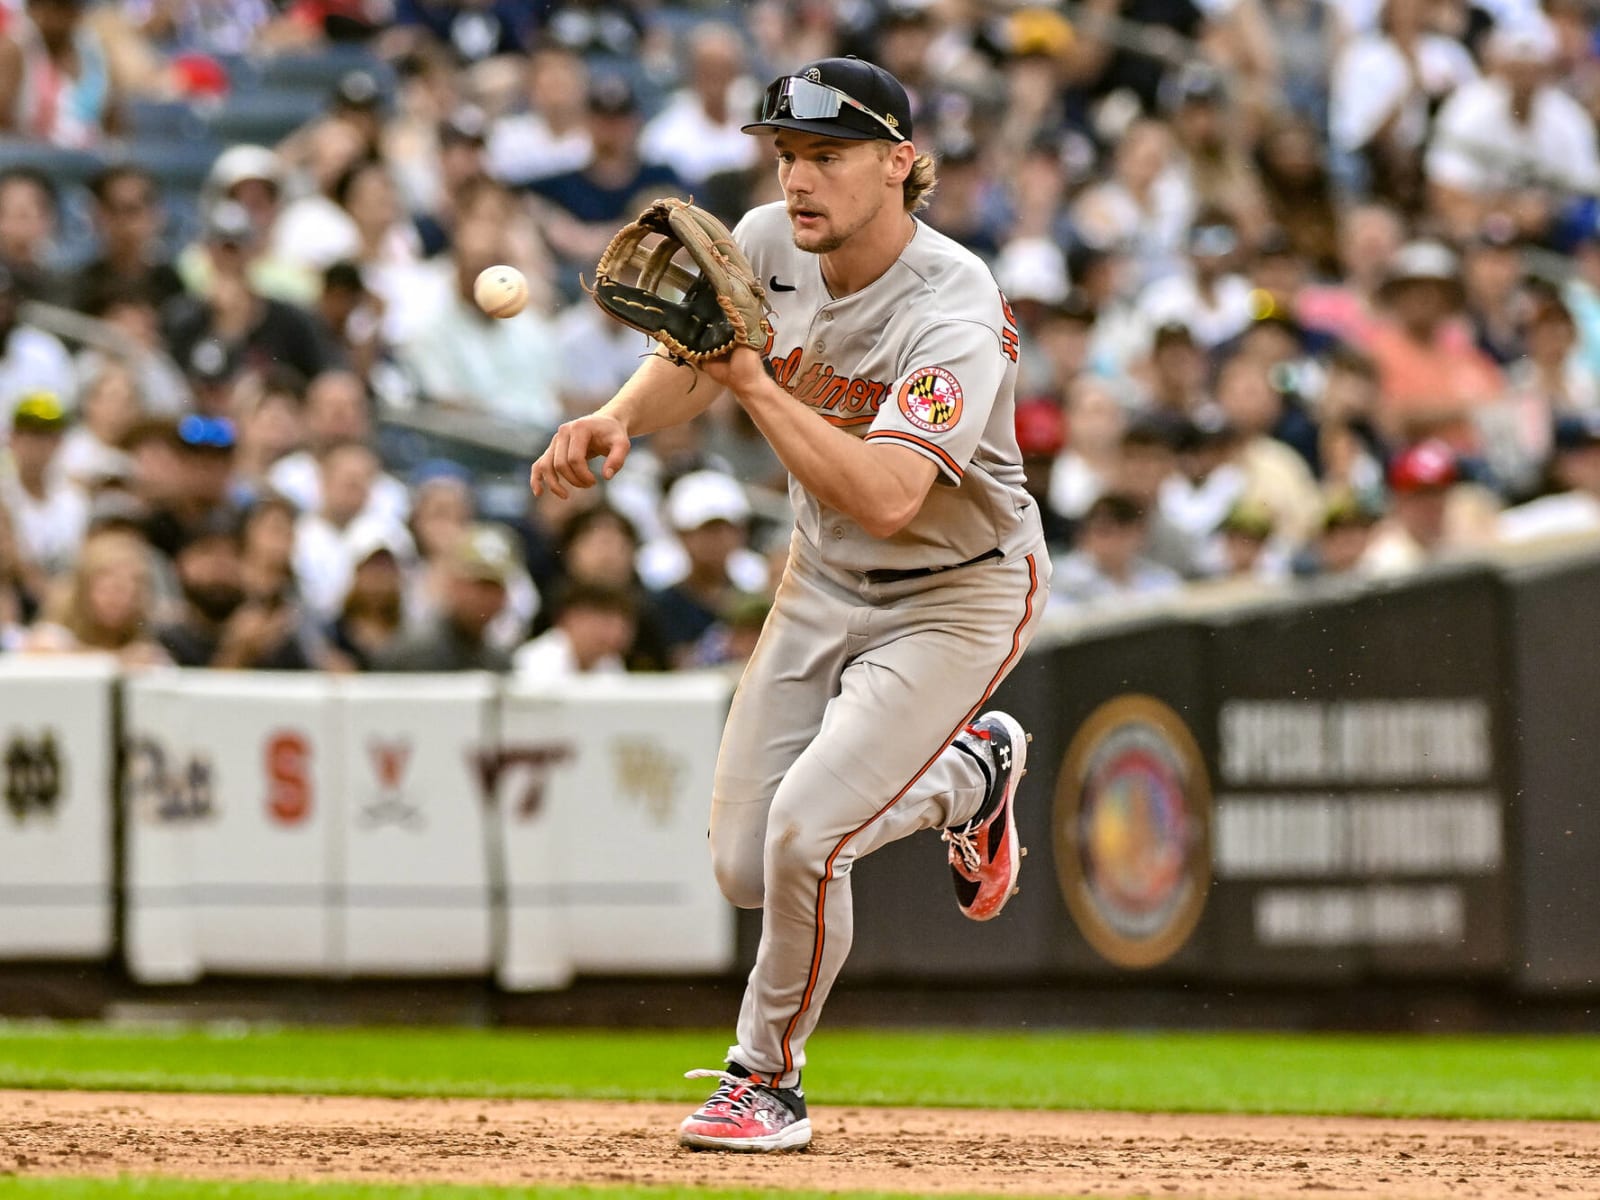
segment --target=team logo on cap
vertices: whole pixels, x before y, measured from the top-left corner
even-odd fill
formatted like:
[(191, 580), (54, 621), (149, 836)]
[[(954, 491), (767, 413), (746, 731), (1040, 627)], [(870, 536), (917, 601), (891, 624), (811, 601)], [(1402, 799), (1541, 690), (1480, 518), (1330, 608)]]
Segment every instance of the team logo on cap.
[(918, 368), (903, 383), (898, 394), (899, 407), (909, 422), (921, 430), (931, 433), (943, 432), (954, 426), (960, 418), (963, 404), (962, 389), (953, 374), (941, 367)]
[(821, 83), (821, 74), (818, 68), (813, 67), (805, 71), (802, 77), (812, 82)]

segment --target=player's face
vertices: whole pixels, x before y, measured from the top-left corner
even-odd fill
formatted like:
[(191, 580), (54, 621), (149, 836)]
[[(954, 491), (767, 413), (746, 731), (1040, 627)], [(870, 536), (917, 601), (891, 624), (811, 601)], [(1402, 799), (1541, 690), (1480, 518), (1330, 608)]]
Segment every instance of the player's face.
[(785, 198), (797, 248), (822, 255), (838, 249), (875, 217), (885, 203), (899, 193), (888, 186), (893, 161), (875, 142), (834, 139), (785, 131), (775, 138), (779, 179)]

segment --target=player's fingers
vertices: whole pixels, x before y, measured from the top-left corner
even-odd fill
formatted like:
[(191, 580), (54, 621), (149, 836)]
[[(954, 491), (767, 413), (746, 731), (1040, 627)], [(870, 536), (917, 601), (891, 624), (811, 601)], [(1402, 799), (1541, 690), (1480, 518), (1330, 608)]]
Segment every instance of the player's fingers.
[(595, 484), (596, 480), (587, 462), (590, 449), (590, 439), (587, 433), (574, 431), (567, 437), (564, 449), (564, 455), (558, 460), (563, 468), (562, 472), (566, 479), (580, 487), (589, 487)]
[(602, 469), (603, 476), (608, 480), (614, 477), (623, 464), (630, 450), (630, 440), (625, 437), (619, 436), (614, 439), (605, 459)]

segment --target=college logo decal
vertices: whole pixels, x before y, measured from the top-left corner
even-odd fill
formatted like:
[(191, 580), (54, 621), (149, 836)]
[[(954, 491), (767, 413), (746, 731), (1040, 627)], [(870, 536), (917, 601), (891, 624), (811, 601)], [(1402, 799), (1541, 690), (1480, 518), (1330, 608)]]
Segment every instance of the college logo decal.
[(33, 817), (49, 817), (56, 812), (63, 788), (62, 758), (53, 732), (45, 728), (36, 740), (14, 732), (5, 746), (3, 756), (3, 790), (4, 805), (16, 823), (21, 825)]
[(1203, 911), (1210, 882), (1210, 788), (1204, 760), (1183, 719), (1167, 705), (1149, 696), (1126, 694), (1096, 708), (1071, 742), (1058, 779), (1053, 828), (1058, 876), (1065, 901), (1085, 939), (1106, 959), (1125, 968), (1151, 967), (1168, 959), (1186, 943)]
[(925, 367), (914, 371), (900, 388), (898, 401), (901, 411), (914, 426), (928, 433), (938, 433), (950, 429), (960, 418), (963, 400), (962, 389), (953, 374), (941, 367)]

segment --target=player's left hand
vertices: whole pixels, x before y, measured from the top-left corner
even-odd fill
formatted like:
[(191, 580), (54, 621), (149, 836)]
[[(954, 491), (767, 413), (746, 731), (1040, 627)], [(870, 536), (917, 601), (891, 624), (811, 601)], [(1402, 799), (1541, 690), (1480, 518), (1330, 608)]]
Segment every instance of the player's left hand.
[(769, 380), (760, 354), (750, 347), (741, 345), (736, 347), (727, 355), (713, 359), (706, 359), (697, 364), (696, 369), (718, 384), (728, 389), (738, 398), (743, 398), (746, 393)]

